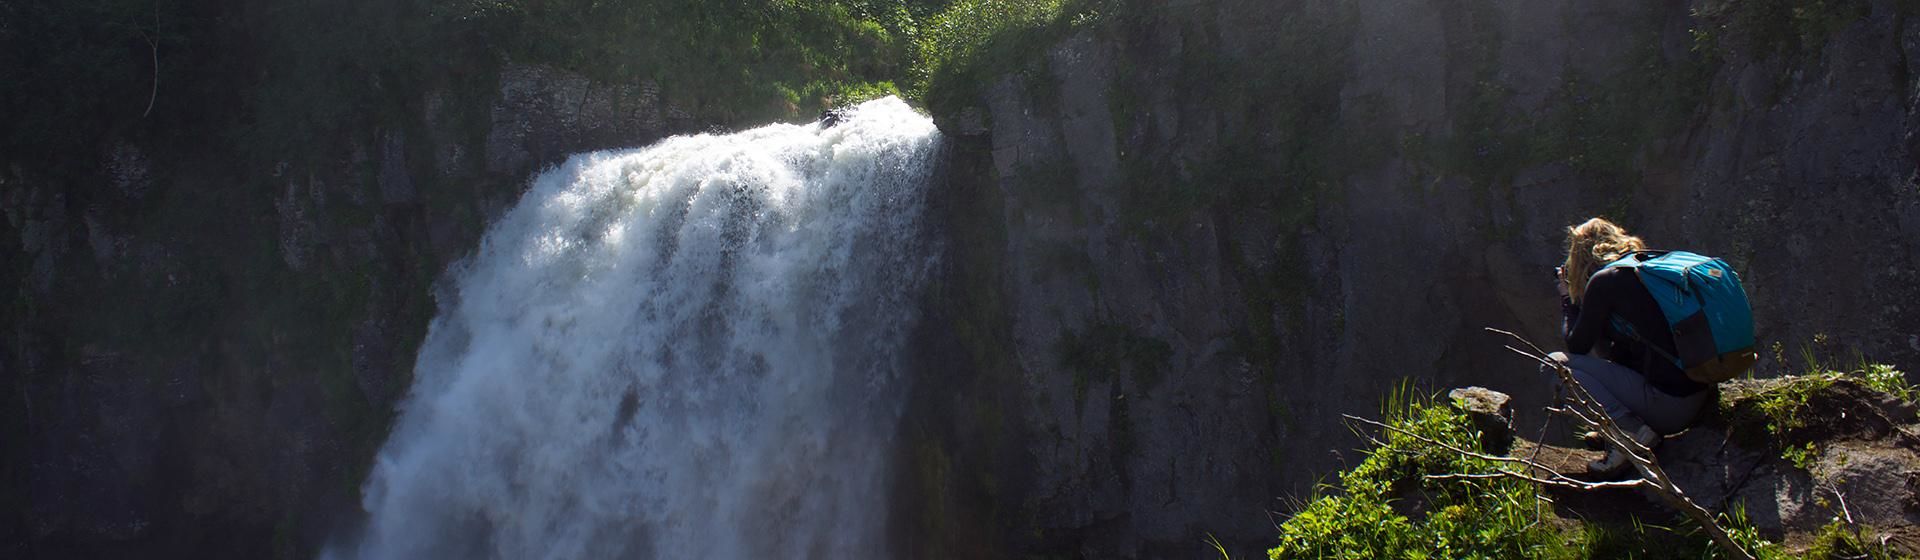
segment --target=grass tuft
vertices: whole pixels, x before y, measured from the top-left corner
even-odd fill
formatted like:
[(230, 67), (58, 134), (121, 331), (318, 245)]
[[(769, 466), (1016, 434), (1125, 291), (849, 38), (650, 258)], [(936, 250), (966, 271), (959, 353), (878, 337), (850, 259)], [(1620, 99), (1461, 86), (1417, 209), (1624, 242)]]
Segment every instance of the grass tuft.
[[(1338, 485), (1323, 486), (1308, 504), (1280, 526), (1279, 544), (1268, 551), (1269, 558), (1585, 558), (1585, 533), (1557, 523), (1529, 484), (1509, 479), (1428, 480), (1425, 474), (1490, 472), (1494, 464), (1460, 455), (1397, 432), (1387, 432), (1382, 445), (1369, 450), (1361, 463), (1340, 475)], [(1402, 388), (1389, 397), (1383, 408), (1384, 423), (1464, 449), (1478, 449), (1480, 436), (1463, 412)]]

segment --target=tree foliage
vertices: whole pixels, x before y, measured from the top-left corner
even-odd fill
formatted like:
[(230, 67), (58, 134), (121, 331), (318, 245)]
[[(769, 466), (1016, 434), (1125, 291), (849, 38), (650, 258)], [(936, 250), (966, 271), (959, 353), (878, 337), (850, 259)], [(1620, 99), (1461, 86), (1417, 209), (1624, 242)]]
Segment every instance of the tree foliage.
[(901, 90), (919, 66), (923, 22), (937, 18), (948, 0), (385, 0), (211, 0), (31, 0), (0, 4), (0, 67), (8, 68), (8, 79), (0, 81), (0, 116), (10, 123), (4, 142), (8, 153), (33, 160), (92, 145), (111, 134), (162, 135), (204, 146), (210, 142), (248, 152), (283, 155), (342, 132), (415, 111), (422, 90), (449, 82), (488, 75), (504, 61), (538, 63), (573, 70), (611, 84), (655, 83), (670, 102), (711, 122), (734, 124), (806, 116), (825, 107)]

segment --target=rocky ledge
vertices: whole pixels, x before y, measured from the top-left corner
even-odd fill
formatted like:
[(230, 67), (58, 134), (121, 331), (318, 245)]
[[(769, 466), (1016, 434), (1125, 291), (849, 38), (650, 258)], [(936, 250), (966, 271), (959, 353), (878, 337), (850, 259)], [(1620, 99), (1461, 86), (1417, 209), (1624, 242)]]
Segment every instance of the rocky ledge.
[[(1904, 557), (1920, 554), (1920, 423), (1910, 389), (1900, 384), (1876, 383), (1873, 375), (1829, 374), (1732, 381), (1721, 384), (1717, 406), (1695, 427), (1667, 438), (1655, 451), (1660, 464), (1693, 501), (1714, 513), (1742, 519), (1764, 537), (1803, 552), (1839, 526), (1858, 541)], [(1649, 496), (1625, 489), (1582, 492), (1550, 491), (1559, 517), (1594, 523), (1679, 523), (1678, 517)], [(1602, 452), (1560, 445), (1548, 434), (1565, 436), (1559, 421), (1549, 420), (1543, 429), (1525, 425), (1508, 432), (1513, 457), (1530, 457), (1565, 474), (1582, 473), (1586, 462), (1600, 457)], [(1478, 420), (1502, 415), (1500, 393), (1474, 388), (1455, 392), (1454, 403)]]

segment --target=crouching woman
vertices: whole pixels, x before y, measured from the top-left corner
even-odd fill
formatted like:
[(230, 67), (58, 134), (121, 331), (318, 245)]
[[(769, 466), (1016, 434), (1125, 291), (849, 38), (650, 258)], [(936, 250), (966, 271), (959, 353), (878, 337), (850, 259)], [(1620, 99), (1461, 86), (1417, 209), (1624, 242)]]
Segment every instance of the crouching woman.
[[(1622, 430), (1651, 449), (1664, 435), (1681, 431), (1693, 423), (1712, 392), (1708, 385), (1692, 381), (1674, 362), (1662, 357), (1676, 355), (1675, 342), (1659, 306), (1631, 267), (1606, 268), (1606, 264), (1647, 248), (1645, 242), (1605, 219), (1595, 218), (1569, 228), (1567, 257), (1558, 274), (1566, 352), (1551, 354), (1551, 358), (1569, 366), (1574, 376)], [(1616, 474), (1627, 462), (1622, 451), (1610, 447), (1606, 458), (1589, 464), (1592, 473)], [(1614, 319), (1631, 329), (1624, 333)]]

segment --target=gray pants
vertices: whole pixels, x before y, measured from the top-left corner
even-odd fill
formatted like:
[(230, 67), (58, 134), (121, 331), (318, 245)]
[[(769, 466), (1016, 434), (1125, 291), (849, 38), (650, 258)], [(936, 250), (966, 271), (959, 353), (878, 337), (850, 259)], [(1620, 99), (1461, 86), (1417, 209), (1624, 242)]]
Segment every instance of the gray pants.
[[(1673, 396), (1650, 385), (1642, 374), (1624, 366), (1593, 356), (1555, 352), (1550, 357), (1567, 365), (1572, 369), (1573, 375), (1624, 431), (1631, 434), (1643, 425), (1652, 427), (1657, 433), (1670, 434), (1683, 430), (1692, 423), (1713, 391), (1703, 390), (1686, 397)], [(1554, 383), (1557, 392), (1560, 384), (1556, 375)]]

